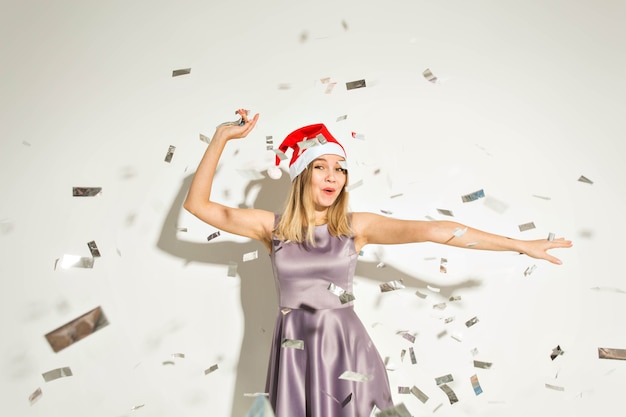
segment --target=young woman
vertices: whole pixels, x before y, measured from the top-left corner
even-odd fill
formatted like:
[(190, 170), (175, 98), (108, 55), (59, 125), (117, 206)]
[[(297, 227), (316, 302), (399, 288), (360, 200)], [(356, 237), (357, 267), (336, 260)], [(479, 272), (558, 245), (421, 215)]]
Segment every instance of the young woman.
[(263, 243), (271, 258), (278, 290), (279, 304), (266, 388), (277, 417), (369, 417), (374, 406), (382, 410), (393, 406), (385, 367), (365, 328), (354, 312), (351, 296), (353, 275), (359, 252), (366, 244), (397, 244), (429, 241), (454, 246), (496, 251), (514, 251), (557, 264), (562, 262), (546, 252), (551, 249), (571, 247), (571, 242), (562, 238), (524, 241), (492, 234), (449, 221), (418, 221), (394, 219), (375, 214), (361, 212), (349, 213), (346, 186), (348, 179), (346, 155), (343, 148), (322, 124), (306, 126), (289, 134), (279, 148), (284, 154), (290, 147), (293, 151), (289, 168), (292, 184), (283, 213), (277, 214), (263, 210), (233, 208), (211, 201), (211, 188), (219, 159), (228, 140), (246, 137), (256, 125), (259, 115), (249, 119), (245, 110), (238, 110), (242, 122), (222, 124), (218, 127), (197, 169), (183, 207), (203, 221), (223, 231), (255, 239)]

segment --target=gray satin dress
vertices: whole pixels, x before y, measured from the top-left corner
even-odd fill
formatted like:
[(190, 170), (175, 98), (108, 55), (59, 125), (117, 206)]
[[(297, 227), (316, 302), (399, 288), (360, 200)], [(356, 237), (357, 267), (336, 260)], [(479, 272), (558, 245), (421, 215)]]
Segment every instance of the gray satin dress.
[[(325, 225), (315, 227), (316, 246), (274, 240), (271, 257), (280, 306), (275, 327), (268, 372), (266, 389), (277, 417), (369, 417), (374, 406), (382, 410), (393, 406), (386, 370), (380, 356), (362, 323), (354, 311), (353, 302), (342, 304), (338, 296), (327, 289), (332, 282), (352, 294), (353, 278), (358, 255), (355, 250), (353, 237), (332, 237)], [(346, 370), (369, 376), (369, 380), (362, 382), (338, 379)]]

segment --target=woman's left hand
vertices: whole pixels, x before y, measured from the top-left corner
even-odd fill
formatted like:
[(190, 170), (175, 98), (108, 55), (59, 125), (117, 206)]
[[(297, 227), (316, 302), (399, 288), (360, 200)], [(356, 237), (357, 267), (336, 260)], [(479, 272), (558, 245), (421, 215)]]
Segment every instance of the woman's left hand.
[(572, 246), (572, 242), (563, 238), (559, 238), (551, 241), (547, 239), (524, 241), (523, 248), (523, 253), (533, 258), (539, 259), (543, 259), (558, 265), (562, 264), (561, 260), (547, 253), (548, 250), (560, 248), (568, 248)]

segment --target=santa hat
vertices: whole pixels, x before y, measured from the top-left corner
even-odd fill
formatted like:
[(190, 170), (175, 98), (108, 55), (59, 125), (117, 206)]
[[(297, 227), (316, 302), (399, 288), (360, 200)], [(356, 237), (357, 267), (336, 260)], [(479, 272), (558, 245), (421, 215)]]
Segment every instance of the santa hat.
[[(280, 165), (280, 161), (287, 158), (285, 153), (290, 147), (293, 151), (289, 166), (290, 177), (292, 181), (313, 161), (323, 155), (328, 154), (337, 155), (346, 158), (346, 153), (343, 147), (330, 133), (324, 124), (314, 124), (297, 129), (288, 135), (283, 141), (276, 152), (276, 166)], [(345, 169), (345, 161), (343, 164)]]

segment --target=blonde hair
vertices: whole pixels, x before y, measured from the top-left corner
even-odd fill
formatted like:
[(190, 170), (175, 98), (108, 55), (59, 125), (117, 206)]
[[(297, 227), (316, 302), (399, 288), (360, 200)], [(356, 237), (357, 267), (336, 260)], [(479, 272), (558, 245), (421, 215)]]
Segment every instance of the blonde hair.
[[(287, 198), (283, 212), (275, 228), (274, 233), (279, 239), (300, 243), (305, 242), (315, 246), (314, 232), (315, 228), (315, 213), (311, 190), (312, 162), (292, 182), (289, 194)], [(352, 233), (348, 211), (348, 195), (344, 185), (337, 198), (327, 211), (327, 225), (331, 236), (351, 236)], [(346, 185), (348, 182), (348, 174), (346, 170)]]

